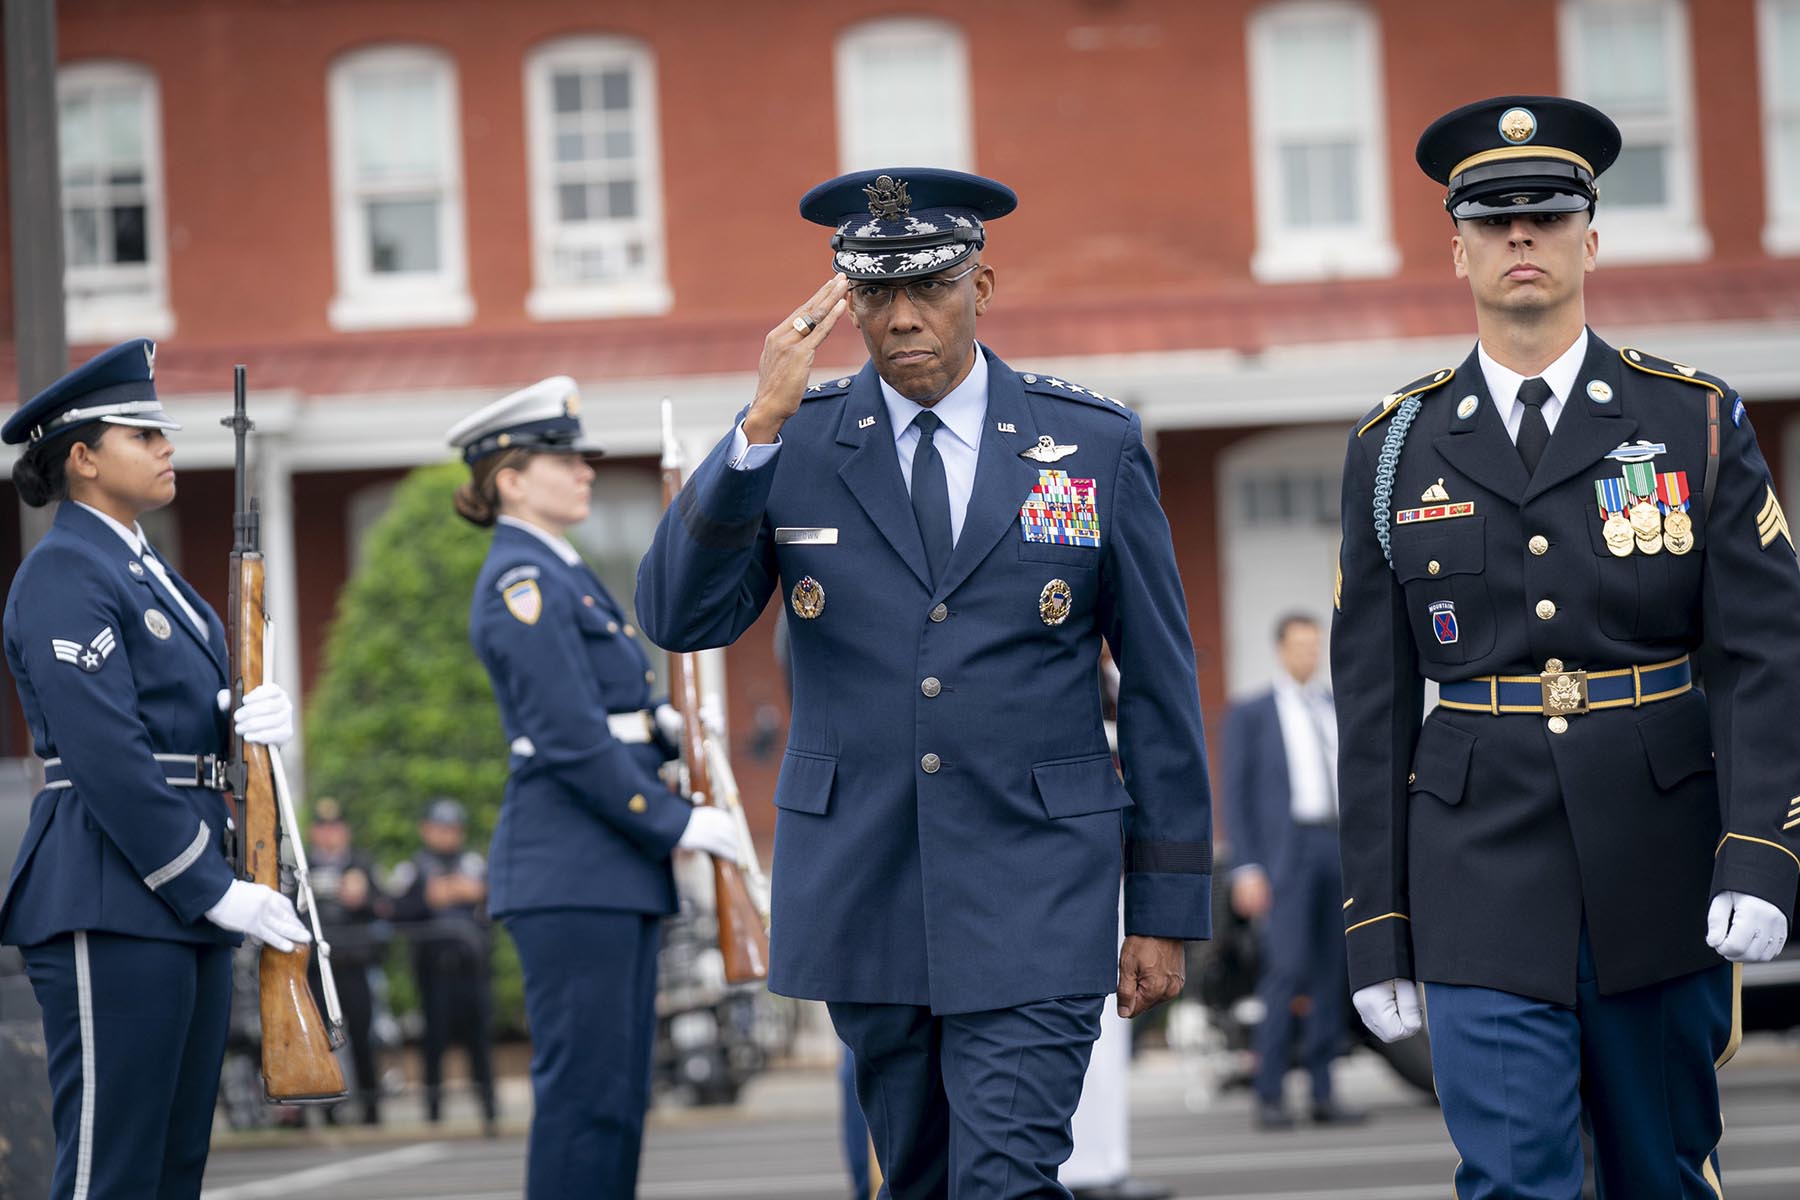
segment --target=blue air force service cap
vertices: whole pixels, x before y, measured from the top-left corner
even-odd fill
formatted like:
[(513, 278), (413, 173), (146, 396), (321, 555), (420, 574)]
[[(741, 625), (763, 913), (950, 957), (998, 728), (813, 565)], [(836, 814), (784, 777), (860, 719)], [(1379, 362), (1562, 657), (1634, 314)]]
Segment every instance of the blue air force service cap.
[(61, 377), (19, 408), (0, 429), (0, 439), (7, 444), (34, 443), (96, 420), (116, 425), (177, 430), (181, 427), (167, 415), (156, 395), (153, 379), (156, 348), (152, 340), (137, 338), (118, 344)]
[(465, 462), (472, 464), (483, 458), (515, 447), (540, 452), (563, 453), (599, 456), (602, 448), (585, 437), (579, 417), (580, 400), (574, 379), (555, 375), (499, 399), (458, 422), (447, 434), (448, 444), (462, 452)]
[(854, 280), (901, 280), (939, 273), (969, 258), (985, 244), (985, 221), (1000, 218), (1017, 208), (1017, 196), (1010, 188), (990, 179), (957, 171), (934, 168), (894, 168), (853, 172), (814, 186), (800, 201), (800, 214), (808, 220), (835, 229), (831, 240), (835, 268)]
[(1554, 96), (1502, 96), (1466, 105), (1434, 121), (1421, 136), (1416, 149), (1416, 161), (1428, 177), (1447, 185), (1445, 206), (1456, 220), (1525, 212), (1576, 212), (1592, 209), (1599, 197), (1598, 177), (1616, 161), (1622, 145), (1620, 130), (1602, 111), (1580, 101)]

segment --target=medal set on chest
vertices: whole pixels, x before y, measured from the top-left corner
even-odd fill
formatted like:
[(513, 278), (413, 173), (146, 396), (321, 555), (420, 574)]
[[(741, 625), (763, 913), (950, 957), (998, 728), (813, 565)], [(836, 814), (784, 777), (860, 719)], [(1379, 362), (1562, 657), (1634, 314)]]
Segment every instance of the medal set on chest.
[(1593, 481), (1606, 546), (1615, 557), (1627, 557), (1634, 553), (1653, 555), (1664, 551), (1683, 556), (1695, 547), (1693, 524), (1689, 511), (1691, 495), (1686, 471), (1657, 471), (1654, 455), (1667, 449), (1659, 444), (1641, 443), (1618, 448), (1607, 457), (1621, 462), (1621, 475)]

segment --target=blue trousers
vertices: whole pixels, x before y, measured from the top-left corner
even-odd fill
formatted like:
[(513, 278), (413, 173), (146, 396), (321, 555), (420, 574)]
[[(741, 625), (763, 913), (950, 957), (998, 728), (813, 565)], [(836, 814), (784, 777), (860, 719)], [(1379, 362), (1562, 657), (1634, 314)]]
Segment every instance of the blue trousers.
[(883, 1173), (882, 1200), (1067, 1200), (1069, 1193), (1057, 1180), (1057, 1171), (1072, 1151), (1070, 1125), (1107, 996), (1058, 998), (1002, 1010), (935, 1016), (925, 1006), (829, 1003), (835, 1030), (855, 1055), (857, 1090)]
[(225, 945), (166, 941), (95, 932), (77, 932), (23, 949), (27, 971), (43, 1015), (57, 1150), (50, 1200), (193, 1200), (200, 1195), (228, 1026), (232, 948)]
[(533, 1120), (528, 1141), (527, 1200), (591, 1200), (635, 1195), (655, 1036), (656, 969), (661, 917), (639, 913), (567, 909), (521, 912), (504, 918), (523, 967), (527, 1015), (532, 1041)]
[(856, 1092), (854, 1054), (845, 1046), (840, 1056), (838, 1071), (840, 1094), (840, 1131), (846, 1167), (850, 1178), (852, 1196), (862, 1200), (869, 1200), (871, 1186), (869, 1165), (870, 1135)]
[(1296, 826), (1289, 831), (1291, 853), (1281, 878), (1273, 882), (1270, 914), (1262, 934), (1263, 964), (1257, 991), (1266, 1011), (1253, 1040), (1259, 1060), (1254, 1085), (1260, 1101), (1279, 1104), (1296, 1032), (1293, 1005), (1297, 996), (1308, 996), (1311, 1005), (1304, 1026), (1301, 1060), (1309, 1075), (1313, 1103), (1320, 1106), (1331, 1099), (1331, 1068), (1346, 1029), (1346, 967), (1342, 912), (1342, 880), (1336, 824), (1328, 826)]
[(1592, 1135), (1600, 1200), (1718, 1200), (1722, 1194), (1717, 1149), (1722, 1133), (1716, 1070), (1733, 1037), (1736, 980), (1730, 963), (1613, 996), (1598, 993), (1591, 952), (1584, 930), (1579, 951), (1577, 1004), (1572, 1008), (1484, 988), (1428, 983), (1425, 990), (1434, 1072), (1446, 1125), (1461, 1157), (1454, 1184), (1458, 1200), (1579, 1200), (1584, 1173), (1579, 1128), (1585, 1125)]

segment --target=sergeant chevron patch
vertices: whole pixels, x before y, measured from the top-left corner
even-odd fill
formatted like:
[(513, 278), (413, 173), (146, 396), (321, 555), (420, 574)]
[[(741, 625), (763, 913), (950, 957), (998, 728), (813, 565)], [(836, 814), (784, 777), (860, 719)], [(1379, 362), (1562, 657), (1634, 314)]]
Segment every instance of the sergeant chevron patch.
[(77, 667), (87, 673), (95, 673), (101, 668), (116, 646), (116, 636), (109, 626), (104, 628), (86, 645), (78, 641), (59, 639), (52, 639), (53, 652), (57, 660)]
[(1779, 536), (1784, 537), (1788, 540), (1791, 552), (1795, 549), (1792, 535), (1771, 485), (1767, 490), (1766, 502), (1755, 518), (1761, 545), (1765, 549)]

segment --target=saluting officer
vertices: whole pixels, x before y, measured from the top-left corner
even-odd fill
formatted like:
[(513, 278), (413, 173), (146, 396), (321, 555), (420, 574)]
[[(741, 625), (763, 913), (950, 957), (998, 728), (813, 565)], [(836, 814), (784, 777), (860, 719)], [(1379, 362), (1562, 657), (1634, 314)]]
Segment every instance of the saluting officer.
[[(51, 1196), (56, 1200), (199, 1196), (227, 1031), (232, 948), (245, 932), (283, 951), (311, 938), (286, 898), (270, 888), (234, 878), (225, 850), (229, 816), (219, 764), (229, 745), (226, 632), (211, 608), (152, 548), (136, 520), (175, 499), (171, 421), (155, 395), (153, 342), (135, 339), (114, 347), (50, 385), (6, 420), (0, 440), (25, 447), (12, 472), (22, 500), (33, 507), (63, 500), (51, 530), (23, 561), (4, 607), (4, 648), (45, 776), (0, 911), (0, 942), (21, 946), (45, 1026), (57, 1153)], [(246, 696), (233, 721), (247, 741), (280, 746), (292, 736), (292, 705), (279, 685), (266, 684)]]
[[(987, 223), (1016, 207), (1013, 191), (991, 180), (939, 169), (850, 174), (817, 186), (801, 201), (802, 216), (832, 228), (837, 273), (766, 336), (755, 399), (666, 512), (638, 575), (638, 612), (652, 641), (678, 651), (729, 644), (754, 622), (773, 593), (788, 605), (794, 693), (790, 739), (778, 779), (771, 987), (782, 994), (828, 1001), (837, 1032), (855, 1053), (858, 1091), (892, 1197), (1066, 1197), (1056, 1177), (1106, 993), (1117, 992), (1122, 1015), (1137, 1015), (1181, 989), (1183, 940), (1209, 934), (1210, 808), (1193, 651), (1167, 523), (1138, 417), (1115, 401), (1057, 377), (1015, 371), (976, 341), (976, 322), (995, 296), (996, 270), (981, 259)], [(847, 311), (872, 360), (855, 375), (807, 384), (816, 349)], [(1120, 664), (1121, 783), (1105, 737), (1096, 673), (1103, 638)], [(1120, 874), (1124, 874), (1126, 944), (1117, 943)]]
[[(1344, 915), (1351, 982), (1362, 1019), (1388, 1041), (1417, 1030), (1425, 1002), (1442, 1111), (1461, 1157), (1458, 1196), (1576, 1200), (1584, 1175), (1577, 1128), (1591, 1125), (1601, 1196), (1617, 1200), (1717, 1197), (1721, 1126), (1715, 1069), (1735, 1048), (1733, 963), (1772, 958), (1786, 939), (1800, 871), (1800, 766), (1792, 753), (1792, 715), (1800, 706), (1800, 578), (1793, 543), (1742, 401), (1722, 379), (1637, 349), (1608, 347), (1584, 322), (1583, 283), (1603, 240), (1592, 224), (1600, 175), (1620, 153), (1620, 132), (1601, 111), (1569, 99), (1515, 95), (1474, 103), (1436, 120), (1418, 141), (1418, 163), (1448, 190), (1452, 263), (1474, 294), (1479, 340), (1467, 359), (1400, 387), (1354, 428), (1345, 470), (1340, 594), (1332, 644), (1339, 721)], [(1420, 725), (1422, 679), (1437, 680), (1441, 702)]]
[(584, 439), (574, 381), (559, 375), (506, 396), (456, 424), (448, 437), (470, 466), (471, 478), (456, 494), (457, 512), (476, 525), (495, 528), (491, 550), (474, 589), (470, 637), (492, 681), (511, 752), (511, 772), (489, 855), (489, 909), (508, 928), (521, 958), (532, 1041), (534, 1103), (526, 1194), (532, 1200), (634, 1195), (645, 1112), (649, 1102), (660, 920), (677, 908), (670, 856), (680, 846), (736, 860), (736, 827), (723, 809), (693, 806), (668, 790), (656, 774), (667, 756), (649, 703), (653, 672), (624, 611), (570, 543), (566, 532), (588, 516), (595, 447)]

